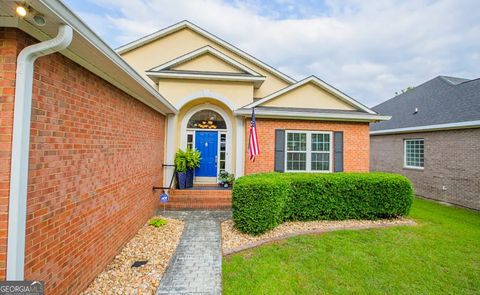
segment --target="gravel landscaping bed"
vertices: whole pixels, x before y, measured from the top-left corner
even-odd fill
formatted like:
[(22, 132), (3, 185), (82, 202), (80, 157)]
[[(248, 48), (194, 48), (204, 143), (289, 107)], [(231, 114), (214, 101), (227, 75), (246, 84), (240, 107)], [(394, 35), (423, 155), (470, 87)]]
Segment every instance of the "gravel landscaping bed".
[[(139, 231), (126, 245), (122, 250), (106, 268), (82, 294), (154, 294), (157, 288), (170, 259), (174, 252), (184, 227), (184, 222), (179, 220), (156, 216), (167, 220), (167, 224), (157, 228), (153, 226), (145, 225)], [(145, 265), (135, 268), (131, 267), (134, 262), (149, 260)]]
[(363, 229), (394, 226), (415, 225), (414, 221), (404, 218), (387, 220), (356, 220), (334, 221), (320, 221), (298, 222), (287, 222), (264, 234), (256, 236), (252, 236), (247, 234), (242, 233), (233, 227), (233, 220), (224, 221), (221, 225), (222, 231), (222, 250), (224, 255), (227, 255), (270, 242), (304, 234), (311, 234), (320, 233), (338, 230), (351, 229)]

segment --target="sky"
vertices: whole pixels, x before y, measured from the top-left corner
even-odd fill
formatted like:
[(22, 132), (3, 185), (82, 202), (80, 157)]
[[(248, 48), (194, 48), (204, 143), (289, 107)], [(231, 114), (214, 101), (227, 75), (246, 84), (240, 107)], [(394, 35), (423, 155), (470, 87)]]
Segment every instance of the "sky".
[(390, 98), (403, 89), (421, 84), (439, 75), (453, 76), (471, 79), (480, 77), (480, 0), (343, 0), (273, 0), (269, 1), (251, 0), (64, 0), (67, 5), (113, 48), (183, 20), (188, 20), (241, 49), (297, 80), (313, 75), (318, 77), (370, 107)]

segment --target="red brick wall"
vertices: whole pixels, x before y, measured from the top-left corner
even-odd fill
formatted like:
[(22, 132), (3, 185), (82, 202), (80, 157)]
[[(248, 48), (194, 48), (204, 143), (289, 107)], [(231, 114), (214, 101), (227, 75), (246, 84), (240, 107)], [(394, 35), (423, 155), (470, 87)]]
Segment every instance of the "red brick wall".
[[(274, 170), (275, 129), (298, 130), (327, 131), (344, 131), (344, 171), (349, 172), (360, 172), (369, 171), (369, 123), (339, 122), (320, 121), (300, 120), (270, 119), (256, 119), (259, 144), (261, 153), (254, 162), (249, 161), (248, 148), (248, 140), (246, 142), (246, 155), (245, 174), (264, 172), (270, 172)], [(246, 138), (248, 139), (249, 128), (246, 128)]]
[[(165, 118), (158, 113), (61, 55), (55, 54), (38, 59), (35, 66), (32, 119), (28, 196), (25, 279), (45, 280), (48, 294), (76, 294), (84, 289), (153, 213), (157, 206), (157, 196), (152, 193), (152, 186), (162, 184), (162, 171)], [(3, 164), (9, 162), (9, 136), (4, 137), (2, 132), (1, 153), (2, 161), (0, 189), (2, 233), (1, 239), (2, 279), (4, 272), (5, 239), (8, 190), (8, 171)], [(1, 126), (7, 135), (11, 133), (11, 105), (13, 101), (12, 84), (2, 80), (2, 93)], [(30, 39), (21, 32), (7, 29), (2, 31), (2, 46), (8, 45), (6, 51), (17, 53), (18, 49), (11, 49), (18, 40)], [(1, 74), (11, 76), (15, 66), (9, 57), (7, 71)], [(5, 100), (10, 103), (4, 108), (3, 104)]]
[(26, 36), (13, 29), (0, 28), (0, 280), (5, 278), (8, 216), (8, 205), (11, 149), (11, 141), (13, 121), (13, 109), (16, 62), (16, 58), (19, 52), (27, 40)]

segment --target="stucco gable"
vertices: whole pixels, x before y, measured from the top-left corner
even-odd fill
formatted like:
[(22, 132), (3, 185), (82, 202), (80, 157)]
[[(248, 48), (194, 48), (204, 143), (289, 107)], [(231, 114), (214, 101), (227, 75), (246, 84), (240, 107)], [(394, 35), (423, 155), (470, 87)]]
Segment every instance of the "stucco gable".
[(267, 77), (261, 88), (255, 89), (254, 97), (264, 97), (290, 85), (296, 81), (272, 67), (208, 32), (189, 22), (184, 21), (177, 24), (130, 43), (117, 49), (117, 52), (143, 76), (150, 81), (145, 71), (203, 47), (209, 46), (217, 50), (253, 70), (261, 75)]
[(262, 106), (277, 107), (294, 107), (303, 108), (326, 109), (351, 110), (358, 110), (351, 105), (344, 102), (333, 95), (317, 86), (312, 83), (308, 83), (276, 97), (273, 99), (261, 104)]
[(200, 56), (199, 56), (192, 60), (187, 61), (170, 68), (171, 70), (190, 71), (198, 71), (215, 72), (238, 73), (245, 73), (245, 72), (220, 59), (217, 57), (209, 53), (206, 53)]
[(305, 79), (272, 94), (255, 102), (245, 106), (246, 108), (250, 108), (258, 106), (271, 107), (296, 108), (323, 109), (358, 111), (366, 112), (372, 114), (377, 114), (367, 107), (333, 87), (315, 76), (312, 76)]
[(210, 46), (204, 46), (169, 61), (161, 65), (154, 67), (146, 72), (156, 72), (168, 70), (171, 71), (183, 71), (206, 72), (214, 73), (243, 74), (259, 77), (263, 77), (262, 75), (229, 56)]

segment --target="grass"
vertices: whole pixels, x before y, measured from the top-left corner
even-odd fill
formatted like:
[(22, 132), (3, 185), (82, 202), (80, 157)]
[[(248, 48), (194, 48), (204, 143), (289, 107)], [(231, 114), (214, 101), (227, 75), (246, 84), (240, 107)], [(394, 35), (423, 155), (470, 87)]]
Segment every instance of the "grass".
[(419, 225), (411, 227), (400, 227), (354, 231), (341, 231), (318, 235), (303, 236), (245, 251), (223, 259), (223, 284), (224, 294), (480, 294), (480, 213), (442, 205), (426, 200), (416, 199), (409, 217), (415, 220)]

